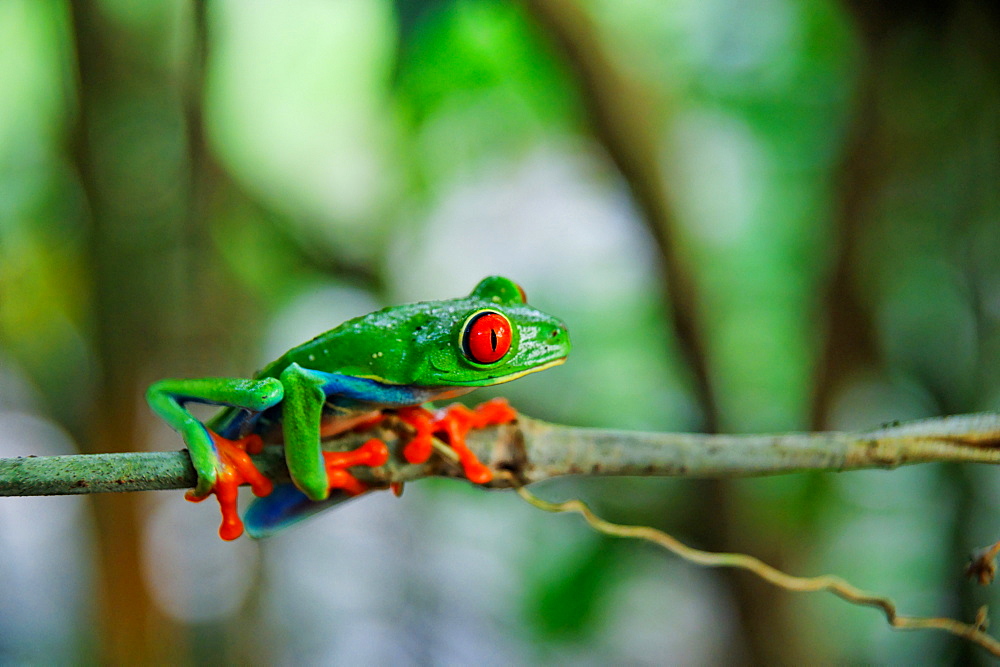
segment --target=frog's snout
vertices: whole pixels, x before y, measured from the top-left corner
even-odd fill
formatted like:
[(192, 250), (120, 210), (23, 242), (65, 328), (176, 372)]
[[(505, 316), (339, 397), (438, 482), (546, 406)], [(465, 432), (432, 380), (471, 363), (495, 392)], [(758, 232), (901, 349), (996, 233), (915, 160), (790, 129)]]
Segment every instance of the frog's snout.
[(548, 339), (548, 344), (556, 349), (561, 350), (564, 354), (568, 354), (570, 345), (568, 330), (564, 324), (555, 327), (549, 332)]

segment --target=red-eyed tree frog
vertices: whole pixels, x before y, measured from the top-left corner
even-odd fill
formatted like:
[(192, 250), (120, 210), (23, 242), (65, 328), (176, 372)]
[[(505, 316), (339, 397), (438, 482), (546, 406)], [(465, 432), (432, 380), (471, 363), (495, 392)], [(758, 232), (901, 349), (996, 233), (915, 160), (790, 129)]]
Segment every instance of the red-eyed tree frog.
[[(464, 445), (464, 434), (472, 427), (511, 421), (517, 415), (503, 404), (488, 403), (473, 412), (458, 405), (439, 419), (419, 406), (430, 401), (456, 397), (483, 386), (499, 384), (564, 362), (571, 348), (566, 327), (561, 321), (529, 306), (522, 288), (508, 279), (494, 276), (482, 280), (468, 297), (391, 307), (350, 320), (285, 353), (250, 379), (166, 379), (151, 385), (146, 396), (151, 408), (181, 434), (189, 450), (199, 480), (187, 499), (197, 501), (215, 493), (224, 514), (219, 536), (235, 540), (244, 530), (236, 509), (237, 486), (247, 481), (258, 497), (245, 516), (248, 533), (256, 537), (268, 535), (334, 503), (330, 489), (338, 488), (353, 496), (368, 489), (346, 470), (355, 465), (381, 466), (390, 456), (385, 444), (374, 438), (353, 452), (322, 452), (320, 439), (378, 419), (389, 408), (417, 432), (402, 454), (409, 463), (422, 463), (431, 456), (431, 433), (445, 430), (468, 478), (477, 483), (488, 483), (493, 475)], [(262, 437), (280, 428), (292, 483), (276, 487), (255, 468), (248, 454), (261, 450)], [(186, 409), (187, 402), (224, 406), (218, 414), (203, 424)]]

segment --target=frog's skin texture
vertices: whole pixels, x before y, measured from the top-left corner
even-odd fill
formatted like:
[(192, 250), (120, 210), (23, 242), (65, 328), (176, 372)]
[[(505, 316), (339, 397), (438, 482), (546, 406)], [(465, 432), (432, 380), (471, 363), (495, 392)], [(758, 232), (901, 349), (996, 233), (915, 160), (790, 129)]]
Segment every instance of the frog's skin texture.
[[(471, 411), (451, 410), (438, 419), (417, 405), (455, 397), (481, 387), (499, 384), (564, 362), (571, 348), (564, 323), (529, 306), (520, 287), (508, 279), (494, 276), (482, 280), (468, 297), (390, 307), (346, 322), (285, 353), (250, 379), (165, 379), (150, 386), (146, 397), (153, 410), (183, 436), (199, 478), (196, 488), (188, 493), (189, 500), (202, 500), (214, 492), (223, 510), (220, 536), (234, 540), (244, 529), (236, 513), (236, 489), (247, 481), (259, 498), (247, 514), (247, 529), (253, 537), (270, 534), (331, 504), (330, 490), (337, 487), (352, 495), (367, 490), (345, 469), (354, 465), (382, 466), (390, 456), (384, 444), (373, 439), (352, 453), (321, 452), (320, 435), (328, 436), (379, 419), (382, 410), (393, 409), (418, 432), (403, 454), (408, 461), (419, 464), (430, 456), (430, 433), (446, 430), (471, 480), (484, 484), (492, 474), (464, 448), (463, 436), (467, 429), (512, 420), (517, 414), (495, 407)], [(294, 485), (274, 486), (253, 467), (248, 454), (259, 451), (263, 436), (276, 428), (282, 432), (288, 469)], [(225, 409), (203, 424), (184, 407), (189, 402), (219, 405)]]

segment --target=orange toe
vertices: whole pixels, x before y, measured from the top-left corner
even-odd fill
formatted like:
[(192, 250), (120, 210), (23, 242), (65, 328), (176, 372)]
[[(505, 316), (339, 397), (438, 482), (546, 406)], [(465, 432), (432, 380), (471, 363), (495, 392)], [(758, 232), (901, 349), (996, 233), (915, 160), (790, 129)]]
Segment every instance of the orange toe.
[[(229, 440), (209, 430), (219, 456), (216, 482), (209, 495), (214, 494), (219, 502), (222, 520), (219, 532), (221, 538), (225, 540), (234, 540), (243, 534), (243, 525), (238, 512), (238, 488), (246, 482), (251, 486), (253, 493), (259, 497), (269, 495), (273, 489), (273, 482), (258, 470), (249, 456), (248, 451), (259, 452), (263, 444), (259, 436), (251, 435), (239, 440)], [(199, 502), (208, 496), (195, 496), (192, 490), (185, 494), (186, 499), (193, 502)]]

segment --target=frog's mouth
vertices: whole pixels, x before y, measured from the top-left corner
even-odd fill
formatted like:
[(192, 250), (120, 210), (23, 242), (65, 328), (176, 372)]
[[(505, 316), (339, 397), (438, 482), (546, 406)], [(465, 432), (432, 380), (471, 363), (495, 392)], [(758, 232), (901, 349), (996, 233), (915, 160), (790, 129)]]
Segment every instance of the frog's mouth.
[(546, 363), (504, 375), (488, 376), (483, 380), (472, 381), (468, 382), (455, 382), (455, 384), (465, 386), (478, 387), (491, 386), (508, 382), (517, 379), (526, 375), (551, 368), (563, 364), (568, 357), (564, 356)]

